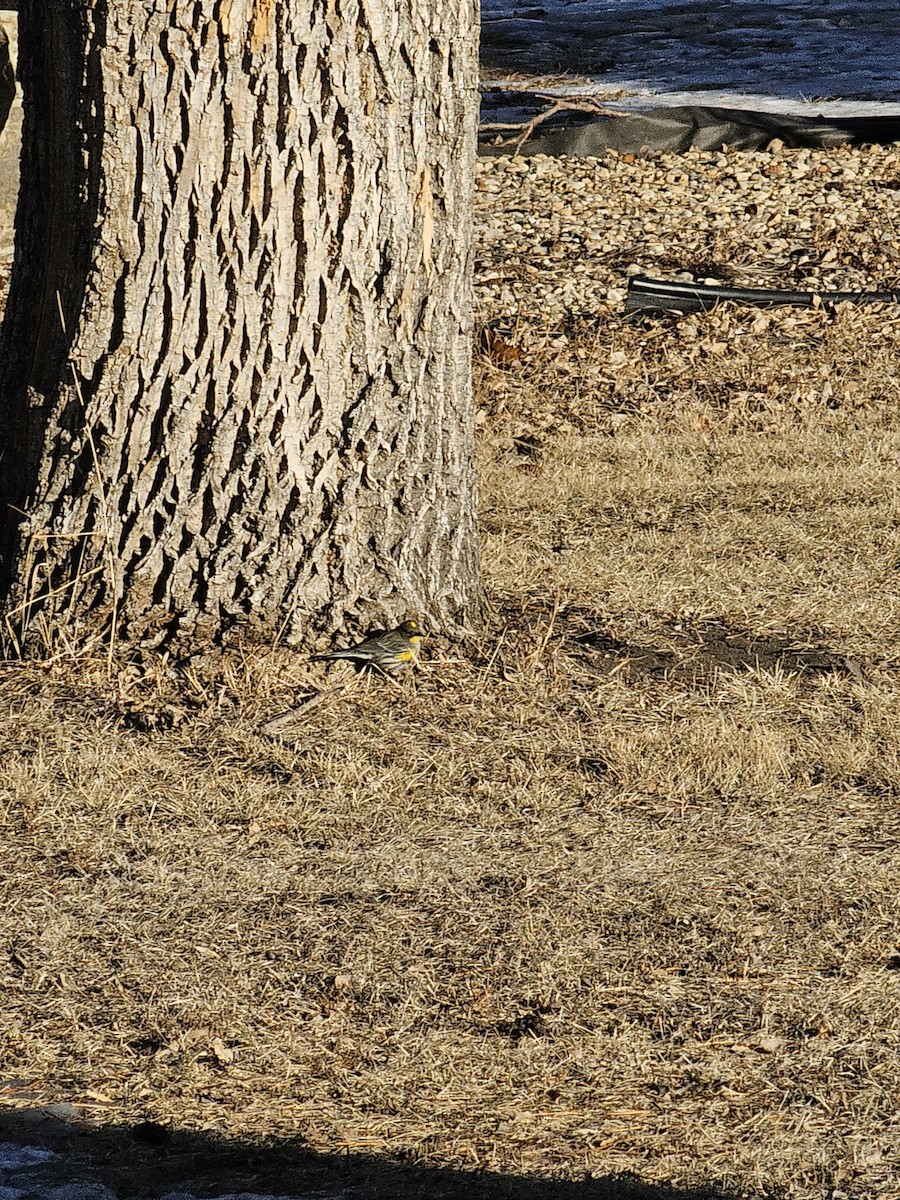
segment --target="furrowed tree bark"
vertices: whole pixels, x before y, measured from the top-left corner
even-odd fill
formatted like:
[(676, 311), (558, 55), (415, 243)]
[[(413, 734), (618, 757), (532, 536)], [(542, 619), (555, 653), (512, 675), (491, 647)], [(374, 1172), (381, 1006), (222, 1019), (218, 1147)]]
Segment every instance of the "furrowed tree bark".
[(471, 196), (477, 112), (476, 0), (27, 0), (20, 9), (19, 70), (25, 111), (15, 261), (0, 354), (0, 409), (6, 450), (0, 469), (4, 522), (2, 569), (9, 627), (21, 638), (36, 621), (115, 619), (133, 638), (249, 621), (298, 639), (307, 630), (419, 613), (454, 629), (476, 618), (480, 602), (470, 381)]

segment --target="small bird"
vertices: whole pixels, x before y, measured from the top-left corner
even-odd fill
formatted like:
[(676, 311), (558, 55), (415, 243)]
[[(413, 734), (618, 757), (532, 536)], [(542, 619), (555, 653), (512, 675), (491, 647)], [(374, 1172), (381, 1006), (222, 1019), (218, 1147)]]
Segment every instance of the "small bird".
[(313, 656), (311, 661), (340, 660), (351, 660), (363, 667), (371, 667), (383, 674), (393, 675), (417, 659), (423, 635), (419, 622), (411, 618), (390, 631), (372, 630), (362, 642), (349, 648)]

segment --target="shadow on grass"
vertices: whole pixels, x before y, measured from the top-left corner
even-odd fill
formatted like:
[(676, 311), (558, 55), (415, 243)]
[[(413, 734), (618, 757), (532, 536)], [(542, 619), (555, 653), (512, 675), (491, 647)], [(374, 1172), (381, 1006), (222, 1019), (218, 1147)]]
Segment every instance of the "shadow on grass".
[[(204, 1196), (245, 1193), (300, 1197), (304, 1200), (416, 1200), (470, 1197), (474, 1200), (709, 1200), (732, 1200), (731, 1196), (712, 1185), (688, 1191), (649, 1185), (634, 1177), (605, 1177), (572, 1181), (510, 1176), (487, 1171), (460, 1171), (351, 1153), (343, 1155), (313, 1153), (297, 1139), (266, 1146), (250, 1142), (220, 1139), (212, 1134), (169, 1131), (154, 1125), (97, 1127), (32, 1109), (0, 1112), (0, 1194), (29, 1198), (51, 1196), (51, 1200), (112, 1200), (109, 1191), (118, 1197), (159, 1197), (173, 1192)], [(12, 1147), (35, 1148), (52, 1152), (42, 1163), (9, 1169), (16, 1154)]]

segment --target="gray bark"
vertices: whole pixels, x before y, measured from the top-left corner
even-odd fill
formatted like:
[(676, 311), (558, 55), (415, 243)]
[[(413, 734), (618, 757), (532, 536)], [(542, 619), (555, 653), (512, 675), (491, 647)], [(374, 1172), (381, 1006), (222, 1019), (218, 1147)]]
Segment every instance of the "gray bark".
[(471, 194), (477, 112), (476, 0), (85, 0), (33, 0), (20, 10), (20, 75), (25, 109), (16, 255), (0, 358), (0, 412), (5, 430), (3, 567), (11, 622), (18, 630), (37, 617), (116, 615), (131, 636), (249, 621), (290, 635), (414, 611), (452, 628), (473, 619), (479, 603), (470, 367)]

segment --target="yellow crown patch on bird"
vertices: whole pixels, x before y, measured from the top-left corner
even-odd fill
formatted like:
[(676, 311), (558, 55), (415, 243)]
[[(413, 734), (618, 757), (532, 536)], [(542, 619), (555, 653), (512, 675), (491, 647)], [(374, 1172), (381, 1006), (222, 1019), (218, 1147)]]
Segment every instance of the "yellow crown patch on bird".
[(424, 634), (419, 623), (415, 618), (403, 622), (393, 630), (373, 630), (359, 643), (351, 647), (313, 656), (311, 661), (349, 660), (356, 663), (361, 667), (369, 667), (391, 676), (416, 661)]

